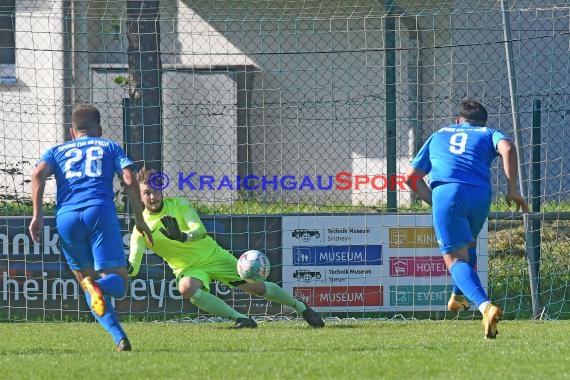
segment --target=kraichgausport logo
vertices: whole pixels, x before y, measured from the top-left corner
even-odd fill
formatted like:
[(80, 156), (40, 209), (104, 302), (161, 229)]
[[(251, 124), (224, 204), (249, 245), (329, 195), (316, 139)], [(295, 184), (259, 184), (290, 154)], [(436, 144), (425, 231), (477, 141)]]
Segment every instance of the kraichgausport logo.
[[(148, 186), (155, 190), (163, 190), (169, 187), (173, 181), (176, 185), (178, 190), (187, 190), (198, 191), (209, 190), (220, 191), (224, 190), (228, 191), (252, 190), (275, 191), (281, 190), (290, 191), (296, 190), (300, 191), (319, 190), (325, 191), (334, 189), (342, 191), (353, 190), (360, 190), (365, 187), (369, 187), (376, 191), (391, 190), (408, 190), (405, 184), (408, 178), (404, 175), (388, 175), (378, 174), (374, 175), (354, 174), (347, 172), (340, 172), (335, 175), (319, 175), (313, 176), (307, 175), (301, 176), (289, 175), (279, 176), (275, 175), (271, 176), (264, 175), (260, 176), (253, 175), (229, 177), (225, 175), (217, 177), (212, 175), (199, 174), (195, 172), (186, 173), (182, 172), (177, 172), (177, 181), (171, 180), (170, 176), (163, 172), (154, 172), (149, 177), (147, 182)], [(417, 182), (422, 176), (409, 176), (412, 180), (412, 189), (416, 190)]]

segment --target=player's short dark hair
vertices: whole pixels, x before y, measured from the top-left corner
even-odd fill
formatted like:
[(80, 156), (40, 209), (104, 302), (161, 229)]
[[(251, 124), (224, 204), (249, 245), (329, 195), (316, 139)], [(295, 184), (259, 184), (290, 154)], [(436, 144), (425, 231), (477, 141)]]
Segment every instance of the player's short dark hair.
[(81, 131), (93, 131), (100, 127), (100, 123), (101, 119), (99, 110), (95, 106), (84, 104), (80, 104), (75, 106), (72, 114), (72, 124), (74, 129)]
[(475, 100), (471, 99), (467, 99), (462, 101), (460, 105), (459, 112), (459, 116), (462, 117), (467, 121), (472, 122), (476, 124), (485, 125), (488, 117), (488, 113), (484, 106), (479, 102)]

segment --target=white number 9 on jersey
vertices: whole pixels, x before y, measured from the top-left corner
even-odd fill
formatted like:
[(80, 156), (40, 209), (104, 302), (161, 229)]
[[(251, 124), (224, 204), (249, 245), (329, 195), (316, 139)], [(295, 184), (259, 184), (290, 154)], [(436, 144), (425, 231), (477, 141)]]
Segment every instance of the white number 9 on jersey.
[(468, 136), (465, 132), (459, 132), (461, 133), (456, 133), (450, 136), (450, 145), (449, 149), (451, 153), (457, 154), (461, 154), (466, 151), (465, 150)]

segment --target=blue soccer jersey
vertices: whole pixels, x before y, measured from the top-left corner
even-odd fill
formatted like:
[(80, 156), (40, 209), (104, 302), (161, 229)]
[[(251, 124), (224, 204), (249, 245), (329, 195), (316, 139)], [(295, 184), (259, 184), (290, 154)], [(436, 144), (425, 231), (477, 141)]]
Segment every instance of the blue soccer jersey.
[(442, 128), (430, 136), (412, 162), (411, 166), (430, 174), (430, 184), (432, 188), (441, 183), (463, 183), (491, 189), (491, 182), (490, 167), (494, 159), (498, 156), (497, 149), (498, 142), (502, 139), (511, 140), (500, 131), (494, 129), (462, 123)]
[(114, 207), (113, 179), (115, 175), (121, 173), (122, 169), (133, 164), (120, 146), (111, 140), (94, 137), (84, 137), (61, 144), (50, 149), (41, 156), (40, 161), (44, 161), (52, 168), (57, 184), (57, 214), (69, 211), (96, 205)]

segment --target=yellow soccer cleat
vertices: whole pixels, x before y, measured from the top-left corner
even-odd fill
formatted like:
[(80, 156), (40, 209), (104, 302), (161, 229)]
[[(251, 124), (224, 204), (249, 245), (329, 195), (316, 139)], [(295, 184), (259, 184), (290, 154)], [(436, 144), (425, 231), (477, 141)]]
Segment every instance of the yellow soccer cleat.
[(457, 295), (453, 293), (452, 294), (447, 305), (447, 310), (450, 311), (456, 312), (465, 311), (469, 310), (470, 306), (470, 304), (468, 300), (462, 295)]
[(499, 321), (503, 316), (503, 311), (498, 307), (490, 303), (486, 308), (483, 314), (483, 319), (482, 321), (484, 328), (485, 339), (495, 339), (497, 334), (498, 334), (497, 325)]
[(82, 285), (85, 290), (90, 294), (91, 300), (90, 306), (92, 310), (96, 315), (100, 317), (105, 314), (105, 301), (103, 293), (99, 285), (89, 276), (86, 276), (82, 281)]

